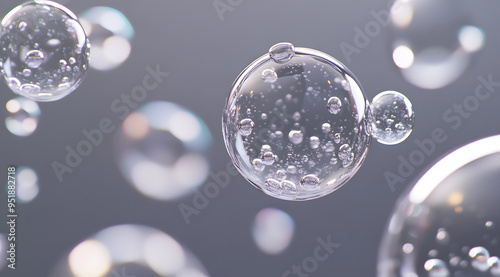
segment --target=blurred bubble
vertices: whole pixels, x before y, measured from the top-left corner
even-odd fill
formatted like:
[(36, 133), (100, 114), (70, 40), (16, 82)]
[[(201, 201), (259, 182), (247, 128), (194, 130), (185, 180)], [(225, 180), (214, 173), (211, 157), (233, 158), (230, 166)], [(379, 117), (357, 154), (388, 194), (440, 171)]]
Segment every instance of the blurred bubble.
[(37, 128), (39, 119), (41, 112), (38, 105), (35, 101), (22, 97), (17, 97), (10, 100), (6, 103), (6, 108), (8, 115), (5, 120), (6, 128), (13, 134), (19, 136), (28, 136), (32, 134)]
[(129, 58), (131, 51), (131, 44), (130, 42), (134, 35), (134, 29), (127, 17), (121, 12), (111, 7), (97, 6), (89, 9), (80, 14), (80, 21), (87, 34), (92, 42), (90, 66), (97, 70), (106, 71), (114, 69), (121, 65)]
[(8, 243), (6, 236), (4, 234), (0, 233), (0, 272), (6, 268), (7, 263), (7, 259)]
[(187, 249), (176, 240), (162, 231), (150, 227), (139, 225), (118, 225), (102, 230), (79, 244), (69, 252), (68, 256), (60, 260), (50, 276), (57, 277), (122, 276), (154, 276), (161, 277), (165, 276), (186, 277), (208, 277), (206, 270), (198, 259)]
[(469, 65), (474, 53), (484, 48), (485, 33), (479, 28), (470, 24), (467, 12), (459, 2), (452, 0), (395, 0), (390, 13), (390, 17), (392, 25), (392, 57), (395, 64), (400, 70), (404, 78), (410, 83), (418, 87), (426, 89), (438, 89), (446, 86), (457, 80), (465, 71)]
[(157, 101), (146, 104), (128, 116), (124, 121), (117, 137), (117, 144), (118, 148), (117, 159), (120, 169), (128, 181), (142, 194), (156, 200), (173, 200), (190, 193), (205, 180), (209, 172), (209, 164), (205, 155), (211, 144), (212, 139), (209, 129), (202, 120), (192, 112), (181, 106), (173, 103)]
[(64, 6), (51, 1), (31, 1), (20, 5), (9, 12), (4, 18), (2, 22), (0, 37), (0, 63), (1, 73), (10, 89), (15, 93), (37, 101), (56, 101), (70, 94), (80, 85), (84, 78), (88, 64), (90, 44), (85, 33), (76, 16)]
[(295, 229), (295, 223), (291, 216), (285, 212), (274, 208), (268, 208), (261, 210), (256, 216), (252, 228), (252, 234), (254, 241), (259, 249), (265, 254), (274, 255), (281, 253), (288, 247), (293, 237)]
[(35, 199), (39, 192), (38, 177), (37, 173), (33, 169), (29, 167), (18, 167), (16, 173), (16, 197), (19, 203), (28, 203)]
[(371, 113), (370, 119), (371, 125), (371, 134), (380, 143), (388, 145), (392, 145), (400, 143), (406, 139), (412, 132), (415, 119), (415, 115), (410, 100), (402, 94), (396, 91), (385, 91), (376, 95), (370, 105)]
[[(255, 61), (241, 73), (234, 84), (223, 114), (223, 129), (226, 146), (232, 160), (241, 173), (250, 183), (271, 196), (285, 200), (300, 201), (313, 199), (324, 196), (340, 188), (357, 172), (365, 158), (370, 144), (370, 135), (366, 132), (368, 103), (358, 81), (348, 69), (334, 58), (322, 52), (312, 49), (295, 47), (289, 43), (280, 43), (271, 47), (269, 52)], [(264, 145), (271, 146), (269, 151), (261, 151)], [(293, 165), (293, 170), (287, 171)]]
[[(500, 256), (500, 234), (494, 224), (500, 221), (500, 202), (497, 198), (500, 194), (500, 136), (494, 136), (477, 141), (458, 149), (445, 157), (428, 170), (411, 189), (402, 195), (397, 204), (390, 219), (379, 251), (378, 276), (390, 277), (403, 276), (457, 276), (464, 277), (487, 276), (496, 276), (498, 266), (492, 258)], [(412, 251), (403, 251), (408, 243), (415, 247)]]

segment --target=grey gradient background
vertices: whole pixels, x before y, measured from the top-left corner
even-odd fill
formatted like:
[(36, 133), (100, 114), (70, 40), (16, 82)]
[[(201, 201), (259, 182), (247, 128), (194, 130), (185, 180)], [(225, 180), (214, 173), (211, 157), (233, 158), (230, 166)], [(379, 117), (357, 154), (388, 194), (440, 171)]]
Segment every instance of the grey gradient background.
[[(369, 12), (387, 9), (388, 1), (372, 0), (305, 1), (293, 0), (245, 0), (220, 20), (211, 1), (178, 0), (174, 1), (148, 0), (142, 1), (120, 0), (72, 0), (66, 5), (77, 14), (93, 6), (104, 5), (118, 9), (128, 17), (135, 29), (131, 56), (120, 68), (107, 72), (100, 72), (90, 69), (84, 84), (70, 96), (57, 102), (40, 104), (42, 114), (36, 133), (26, 138), (16, 137), (7, 131), (4, 124), (0, 124), (0, 180), (6, 180), (7, 166), (11, 164), (31, 166), (39, 174), (40, 192), (34, 202), (18, 207), (18, 270), (0, 271), (0, 276), (46, 276), (64, 254), (90, 235), (107, 227), (126, 223), (143, 224), (165, 231), (189, 248), (204, 264), (211, 276), (280, 276), (294, 264), (298, 264), (313, 253), (317, 237), (330, 236), (342, 246), (310, 276), (375, 276), (378, 249), (388, 217), (398, 196), (417, 178), (443, 155), (460, 146), (478, 139), (500, 133), (500, 92), (480, 103), (480, 107), (455, 131), (442, 119), (443, 113), (455, 103), (462, 103), (466, 96), (473, 94), (479, 76), (493, 75), (493, 80), (500, 80), (499, 46), (500, 38), (498, 13), (500, 4), (497, 0), (461, 1), (471, 18), (471, 22), (486, 32), (486, 43), (459, 80), (445, 88), (429, 91), (411, 85), (403, 79), (392, 61), (388, 27), (348, 63), (339, 47), (341, 41), (353, 44), (354, 26), (362, 27), (373, 18)], [(63, 183), (59, 183), (51, 167), (53, 160), (64, 161), (66, 144), (74, 147), (83, 137), (80, 131), (97, 127), (103, 117), (117, 118), (110, 110), (111, 102), (141, 83), (146, 72), (145, 67), (158, 65), (171, 74), (155, 92), (149, 94), (147, 101), (164, 100), (180, 104), (195, 112), (207, 123), (214, 137), (214, 143), (208, 157), (214, 173), (224, 169), (229, 159), (224, 146), (220, 127), (223, 106), (233, 80), (249, 63), (266, 52), (272, 44), (288, 40), (297, 46), (314, 48), (330, 54), (346, 64), (361, 82), (369, 100), (383, 90), (398, 90), (407, 95), (413, 103), (416, 114), (416, 123), (413, 133), (404, 143), (394, 146), (384, 146), (374, 141), (363, 166), (352, 180), (341, 189), (323, 198), (305, 202), (289, 202), (271, 198), (256, 190), (240, 176), (232, 177), (230, 185), (198, 216), (192, 216), (192, 224), (186, 225), (178, 209), (179, 202), (190, 203), (192, 195), (173, 202), (153, 201), (137, 193), (122, 177), (114, 160), (113, 135), (107, 135), (103, 144), (72, 173), (65, 176)], [(296, 233), (289, 248), (281, 255), (271, 256), (261, 253), (252, 241), (250, 229), (256, 213), (267, 206), (284, 210), (295, 219)], [(437, 127), (443, 128), (449, 138), (424, 162), (408, 180), (391, 191), (384, 177), (385, 170), (396, 171), (400, 154), (406, 158), (416, 147), (413, 140), (429, 138), (432, 130)], [(0, 116), (6, 117), (4, 104), (15, 95), (2, 83), (0, 87)], [(22, 1), (2, 0), (0, 6), (2, 16)], [(0, 221), (5, 221), (6, 193), (0, 189)], [(5, 233), (7, 224), (0, 224), (0, 232)]]

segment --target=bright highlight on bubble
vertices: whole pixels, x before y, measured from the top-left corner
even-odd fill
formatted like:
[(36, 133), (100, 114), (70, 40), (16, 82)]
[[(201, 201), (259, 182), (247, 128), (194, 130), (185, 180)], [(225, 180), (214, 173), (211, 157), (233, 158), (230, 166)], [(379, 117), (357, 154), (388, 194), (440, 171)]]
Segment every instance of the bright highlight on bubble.
[(3, 18), (0, 33), (0, 60), (1, 74), (6, 83), (13, 92), (36, 101), (56, 101), (72, 93), (81, 83), (84, 79), (89, 59), (89, 50), (90, 46), (85, 33), (76, 16), (69, 10), (60, 4), (50, 1), (31, 1), (14, 8)]
[[(461, 276), (467, 277), (480, 276), (500, 276), (498, 255), (500, 255), (500, 233), (495, 223), (500, 222), (500, 203), (498, 199), (500, 188), (498, 181), (500, 177), (500, 136), (494, 136), (474, 142), (456, 150), (438, 162), (423, 175), (409, 191), (402, 195), (392, 214), (379, 250), (378, 269), (378, 276), (440, 276), (444, 277)], [(412, 245), (412, 251), (408, 251), (408, 245)]]
[(5, 120), (6, 129), (13, 134), (22, 137), (28, 136), (35, 132), (37, 128), (39, 119), (41, 112), (38, 105), (35, 101), (22, 97), (18, 97), (8, 101), (5, 106), (8, 113), (8, 115)]
[[(413, 116), (412, 104), (401, 94), (379, 95), (377, 105), (370, 106), (356, 77), (336, 59), (322, 52), (307, 48), (294, 47), (291, 43), (280, 43), (271, 47), (268, 54), (262, 56), (247, 67), (240, 75), (234, 83), (223, 114), (223, 130), (226, 147), (233, 162), (245, 178), (253, 185), (267, 194), (280, 199), (297, 201), (314, 199), (329, 194), (344, 185), (359, 169), (365, 158), (371, 141), (372, 113), (381, 117), (387, 117), (386, 124), (391, 120), (396, 121), (384, 127), (385, 137), (377, 136), (378, 140), (387, 144), (395, 144), (404, 140), (411, 132)], [(404, 97), (404, 102), (400, 103), (400, 96)], [(408, 118), (403, 117), (405, 110)], [(393, 102), (386, 103), (387, 98)]]

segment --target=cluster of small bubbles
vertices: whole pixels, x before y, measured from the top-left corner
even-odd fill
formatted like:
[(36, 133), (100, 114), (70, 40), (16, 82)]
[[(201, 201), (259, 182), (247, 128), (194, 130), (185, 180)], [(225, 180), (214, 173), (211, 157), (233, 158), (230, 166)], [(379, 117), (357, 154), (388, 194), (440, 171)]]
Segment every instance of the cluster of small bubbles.
[(367, 130), (369, 105), (355, 76), (338, 61), (324, 53), (306, 48), (295, 48), (291, 43), (280, 43), (270, 48), (269, 53), (261, 57), (247, 67), (233, 87), (231, 95), (224, 111), (223, 124), (224, 137), (229, 154), (238, 169), (252, 184), (270, 195), (281, 199), (298, 201), (314, 199), (330, 193), (344, 185), (359, 169), (366, 156), (370, 144), (371, 138)]
[(6, 118), (5, 121), (6, 128), (13, 134), (22, 137), (31, 135), (37, 128), (39, 118), (41, 114), (40, 108), (36, 102), (32, 100), (25, 98), (21, 97), (17, 97), (10, 100), (6, 103), (6, 109), (9, 114)]
[[(500, 176), (500, 136), (493, 136), (469, 144), (453, 152), (431, 167), (416, 183), (411, 189), (401, 196), (391, 217), (379, 251), (378, 276), (459, 276), (463, 277), (482, 276), (500, 276), (500, 235), (494, 224), (500, 220), (500, 203), (498, 199), (500, 188), (497, 181)], [(405, 251), (405, 246), (408, 242), (416, 247), (410, 252)]]
[(385, 91), (375, 96), (370, 106), (371, 112), (371, 134), (377, 141), (383, 144), (391, 145), (400, 143), (406, 139), (411, 133), (413, 128), (415, 115), (411, 103), (407, 97), (400, 93), (395, 91)]
[[(49, 1), (31, 1), (15, 8), (4, 17), (0, 33), (0, 49), (3, 49), (0, 55), (1, 73), (10, 89), (15, 93), (37, 101), (56, 101), (70, 94), (80, 85), (84, 78), (89, 59), (89, 44), (85, 32), (74, 14), (62, 5)], [(73, 67), (66, 68), (66, 58)], [(60, 64), (64, 61), (64, 67)]]

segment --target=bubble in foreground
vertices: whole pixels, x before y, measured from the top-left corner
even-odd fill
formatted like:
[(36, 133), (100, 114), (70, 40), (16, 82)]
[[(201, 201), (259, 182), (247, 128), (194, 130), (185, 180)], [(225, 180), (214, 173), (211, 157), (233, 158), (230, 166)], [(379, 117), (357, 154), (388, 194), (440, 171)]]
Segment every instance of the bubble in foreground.
[(470, 14), (461, 1), (447, 0), (395, 0), (390, 11), (391, 51), (394, 63), (408, 82), (418, 87), (426, 89), (437, 89), (447, 86), (460, 78), (470, 65), (474, 55), (483, 48), (486, 37), (484, 31), (477, 27), (470, 24)]
[(313, 49), (296, 47), (289, 43), (280, 43), (271, 47), (268, 54), (262, 56), (247, 67), (240, 75), (234, 83), (223, 114), (223, 130), (226, 147), (233, 162), (241, 173), (250, 183), (270, 196), (286, 200), (309, 200), (324, 196), (343, 186), (357, 171), (365, 159), (371, 140), (369, 117), (369, 104), (356, 77), (336, 59), (322, 52)]
[(167, 277), (174, 276), (178, 277), (187, 276), (208, 277), (205, 268), (197, 258), (186, 248), (176, 240), (164, 232), (147, 226), (127, 224), (110, 227), (98, 232), (85, 240), (72, 249), (67, 256), (62, 258), (49, 276), (60, 277), (103, 276), (146, 276)]
[(393, 91), (385, 91), (375, 96), (370, 106), (372, 118), (371, 119), (371, 128), (372, 136), (380, 143), (390, 145), (401, 143), (403, 141), (411, 134), (414, 123), (415, 117), (412, 105), (408, 98), (399, 92)]
[(92, 42), (90, 66), (94, 69), (102, 71), (107, 71), (115, 69), (122, 64), (129, 58), (132, 48), (130, 42), (134, 35), (134, 29), (127, 17), (122, 12), (110, 7), (98, 6), (88, 9), (79, 15), (80, 21), (87, 35)]
[(378, 276), (390, 277), (403, 276), (461, 276), (465, 277), (482, 276), (499, 276), (498, 256), (500, 255), (500, 233), (497, 226), (500, 221), (500, 202), (498, 198), (500, 191), (500, 136), (493, 136), (469, 144), (451, 153), (437, 163), (421, 177), (419, 181), (399, 199), (388, 224), (379, 252), (378, 269)]
[(23, 97), (17, 97), (10, 100), (6, 103), (6, 108), (8, 115), (5, 120), (6, 127), (12, 134), (23, 137), (31, 135), (37, 129), (38, 123), (39, 118), (41, 114), (38, 104), (34, 101)]
[(209, 164), (205, 155), (211, 144), (212, 139), (209, 129), (201, 119), (191, 111), (179, 105), (170, 102), (156, 101), (144, 105), (125, 118), (116, 138), (117, 152), (116, 160), (122, 173), (129, 182), (142, 194), (156, 200), (173, 200), (191, 193), (195, 188), (204, 182), (209, 172)]
[(33, 1), (21, 5), (10, 11), (3, 19), (0, 34), (0, 61), (1, 73), (6, 83), (13, 92), (22, 96), (38, 101), (56, 101), (68, 95), (76, 89), (84, 79), (89, 59), (89, 43), (85, 33), (76, 16), (65, 7), (57, 3), (49, 1)]
[(252, 236), (258, 248), (265, 254), (274, 255), (281, 253), (288, 247), (293, 237), (295, 229), (295, 225), (293, 220), (290, 215), (283, 211), (273, 208), (268, 208), (261, 210), (256, 216), (252, 228)]

